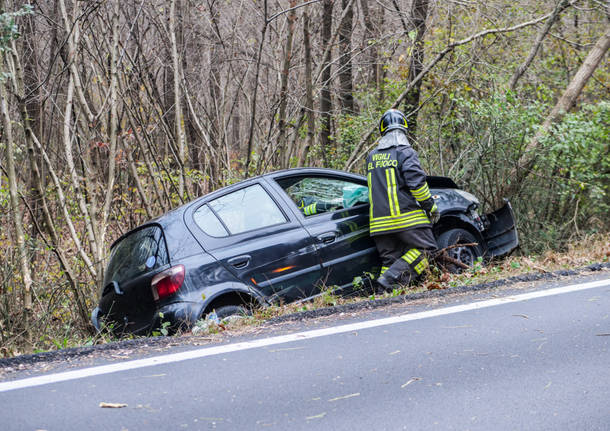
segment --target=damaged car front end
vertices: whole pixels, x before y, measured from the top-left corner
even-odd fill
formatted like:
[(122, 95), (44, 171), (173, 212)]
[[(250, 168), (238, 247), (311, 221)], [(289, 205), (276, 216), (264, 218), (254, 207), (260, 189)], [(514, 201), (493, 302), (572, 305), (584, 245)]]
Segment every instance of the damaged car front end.
[[(504, 206), (488, 214), (479, 214), (480, 204), (478, 198), (466, 191), (460, 189), (453, 180), (445, 177), (428, 177), (429, 186), (441, 214), (440, 220), (433, 228), (438, 241), (443, 236), (448, 236), (448, 232), (457, 229), (464, 230), (474, 237), (478, 246), (476, 252), (478, 257), (480, 256), (487, 260), (503, 257), (509, 254), (519, 246), (518, 232), (512, 207), (508, 200), (504, 200)], [(440, 240), (439, 248), (450, 245)]]

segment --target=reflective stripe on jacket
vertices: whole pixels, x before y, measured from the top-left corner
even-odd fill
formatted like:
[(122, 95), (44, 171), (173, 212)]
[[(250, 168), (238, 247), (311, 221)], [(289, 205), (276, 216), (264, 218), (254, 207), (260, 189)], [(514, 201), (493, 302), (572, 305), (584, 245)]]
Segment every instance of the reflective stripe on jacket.
[(317, 201), (311, 197), (302, 197), (297, 203), (297, 205), (302, 212), (307, 216), (313, 215), (331, 210), (337, 206), (327, 202)]
[(402, 231), (417, 227), (432, 227), (425, 212), (418, 203), (430, 198), (430, 192), (426, 180), (426, 175), (421, 167), (416, 151), (409, 145), (401, 145), (383, 148), (377, 147), (367, 156), (367, 177), (369, 190), (370, 212), (370, 232), (371, 236)]

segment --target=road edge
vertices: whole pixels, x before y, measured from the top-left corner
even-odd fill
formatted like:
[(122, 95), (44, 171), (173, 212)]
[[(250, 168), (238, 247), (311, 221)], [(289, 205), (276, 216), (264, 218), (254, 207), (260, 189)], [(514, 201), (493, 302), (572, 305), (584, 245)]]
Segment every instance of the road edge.
[[(472, 285), (465, 285), (439, 290), (433, 290), (387, 298), (363, 300), (359, 302), (298, 312), (272, 318), (264, 322), (267, 325), (271, 325), (289, 322), (313, 319), (343, 313), (380, 308), (395, 304), (403, 304), (410, 301), (448, 296), (457, 293), (463, 293), (489, 290), (515, 283), (560, 279), (564, 277), (590, 274), (610, 268), (610, 262), (604, 262), (573, 269), (542, 273), (527, 273), (489, 282)], [(23, 364), (30, 366), (35, 364), (70, 360), (101, 352), (109, 352), (132, 348), (155, 347), (162, 347), (172, 343), (179, 343), (181, 338), (158, 336), (119, 341), (98, 345), (78, 347), (0, 359), (0, 369), (18, 367)]]

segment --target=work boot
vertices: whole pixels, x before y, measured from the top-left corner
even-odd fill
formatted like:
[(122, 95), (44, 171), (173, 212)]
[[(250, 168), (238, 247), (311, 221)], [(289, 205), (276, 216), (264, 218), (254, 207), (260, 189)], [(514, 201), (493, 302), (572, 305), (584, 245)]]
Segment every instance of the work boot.
[(381, 291), (378, 293), (388, 292), (392, 291), (393, 287), (394, 289), (394, 284), (383, 275), (376, 280), (378, 286), (381, 287)]
[(416, 249), (417, 254), (411, 259), (409, 253), (413, 253), (413, 251), (409, 252), (402, 257), (398, 259), (377, 279), (377, 283), (387, 292), (391, 292), (394, 288), (401, 287), (401, 285), (408, 285), (415, 281), (419, 278), (419, 274), (414, 269), (411, 265), (412, 262), (417, 260), (420, 254)]
[(399, 287), (398, 283), (402, 275), (402, 273), (390, 267), (376, 280), (378, 285), (382, 287), (385, 292), (391, 292), (394, 288)]

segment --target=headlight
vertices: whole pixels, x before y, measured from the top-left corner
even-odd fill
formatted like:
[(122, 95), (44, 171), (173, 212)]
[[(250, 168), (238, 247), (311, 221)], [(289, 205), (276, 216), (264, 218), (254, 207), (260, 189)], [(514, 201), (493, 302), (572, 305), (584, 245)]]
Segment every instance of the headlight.
[(480, 203), (478, 199), (475, 196), (468, 192), (458, 189), (454, 190), (454, 191), (467, 200), (474, 203), (478, 206), (480, 205)]

